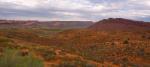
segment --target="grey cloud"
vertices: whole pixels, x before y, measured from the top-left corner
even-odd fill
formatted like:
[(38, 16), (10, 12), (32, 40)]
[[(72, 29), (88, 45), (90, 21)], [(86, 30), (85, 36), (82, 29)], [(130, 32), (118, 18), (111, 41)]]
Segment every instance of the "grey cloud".
[[(94, 11), (91, 7), (87, 10), (88, 9), (69, 9), (72, 8), (76, 7), (74, 6), (68, 6), (64, 8), (59, 8), (53, 7), (50, 5), (48, 5), (52, 3), (46, 3), (48, 4), (41, 3), (42, 5), (32, 8), (26, 8), (28, 7), (23, 8), (25, 6), (21, 6), (22, 8), (17, 7), (21, 5), (10, 3), (2, 3), (0, 0), (0, 18), (4, 18), (8, 19), (12, 17), (13, 18), (17, 17), (34, 18), (32, 19), (38, 18), (39, 20), (43, 19), (44, 18), (49, 18), (50, 21), (52, 17), (53, 18), (58, 18), (58, 20), (71, 20), (75, 18), (78, 18), (75, 20), (92, 20), (97, 21), (104, 18), (115, 17), (131, 18), (135, 18), (143, 20), (150, 21), (148, 18), (150, 17), (147, 15), (150, 15), (148, 11), (150, 11), (150, 7), (146, 5), (141, 4), (134, 2), (129, 1), (131, 0), (84, 0), (80, 2), (88, 1), (88, 4), (95, 7), (99, 7), (95, 5), (102, 5), (102, 10), (96, 10), (99, 8), (96, 8)], [(84, 5), (83, 7), (82, 5), (78, 7), (80, 7), (84, 8), (84, 7), (88, 8)], [(70, 0), (64, 0), (67, 1), (72, 1)], [(59, 3), (65, 5), (67, 4)], [(58, 5), (54, 5), (54, 6), (58, 6), (59, 4)], [(77, 1), (79, 0), (75, 0)], [(40, 17), (41, 19), (39, 19)]]

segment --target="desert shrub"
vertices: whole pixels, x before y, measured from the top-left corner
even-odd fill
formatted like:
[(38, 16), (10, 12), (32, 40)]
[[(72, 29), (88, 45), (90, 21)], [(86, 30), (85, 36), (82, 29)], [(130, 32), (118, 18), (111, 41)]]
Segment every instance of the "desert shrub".
[(37, 38), (39, 36), (31, 32), (24, 30), (23, 31), (19, 30), (14, 30), (16, 31), (12, 30), (14, 31), (10, 31), (4, 35), (6, 35), (6, 37), (11, 38), (23, 39), (24, 40), (31, 41)]
[(10, 42), (10, 39), (9, 39), (5, 37), (0, 36), (2, 37), (0, 37), (0, 42)]
[(123, 43), (124, 44), (129, 44), (129, 41), (128, 40), (124, 40)]
[(81, 63), (84, 64), (80, 67), (98, 67), (96, 65), (89, 63), (83, 62), (85, 63)]
[(149, 39), (150, 39), (150, 35), (149, 37), (146, 38)]
[(3, 54), (3, 49), (5, 48), (0, 48), (0, 58)]
[(18, 55), (18, 51), (13, 49), (7, 49), (5, 50), (4, 51), (3, 57), (2, 55), (0, 58), (0, 67), (43, 67), (43, 62), (42, 61), (38, 59), (33, 57), (31, 54), (27, 56), (22, 56)]
[(57, 54), (53, 51), (47, 51), (49, 50), (45, 51), (42, 53), (42, 55), (45, 61), (46, 59), (47, 61), (55, 59), (56, 55)]
[(15, 43), (10, 39), (9, 38), (0, 36), (0, 47), (11, 48), (16, 48), (18, 46), (13, 44)]
[(113, 42), (110, 44), (114, 46), (116, 44)]
[(144, 49), (143, 48), (139, 49), (140, 50), (136, 53), (140, 56), (144, 56), (145, 52), (144, 54)]
[(25, 56), (29, 55), (29, 49), (27, 48), (22, 48), (19, 52), (19, 53), (21, 56)]
[(57, 67), (76, 67), (78, 66), (74, 63), (72, 63), (68, 61), (64, 61), (60, 63)]
[(72, 60), (68, 61), (66, 60), (64, 61), (63, 61), (56, 66), (57, 67), (98, 67), (94, 64), (92, 64), (85, 61), (78, 60), (74, 60), (70, 61)]
[(127, 57), (125, 57), (121, 59), (121, 67), (128, 67), (129, 63), (129, 61)]
[(146, 38), (146, 36), (144, 35), (140, 36), (143, 38)]

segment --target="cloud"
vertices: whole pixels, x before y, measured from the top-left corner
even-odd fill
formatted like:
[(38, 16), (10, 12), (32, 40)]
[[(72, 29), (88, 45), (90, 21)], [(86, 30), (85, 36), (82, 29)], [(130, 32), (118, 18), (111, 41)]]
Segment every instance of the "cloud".
[(30, 19), (47, 20), (90, 20), (97, 21), (104, 18), (115, 17), (119, 17), (133, 19), (137, 19), (142, 18), (140, 19), (146, 20), (143, 18), (146, 18), (150, 16), (150, 0), (0, 0), (0, 18), (13, 19)]

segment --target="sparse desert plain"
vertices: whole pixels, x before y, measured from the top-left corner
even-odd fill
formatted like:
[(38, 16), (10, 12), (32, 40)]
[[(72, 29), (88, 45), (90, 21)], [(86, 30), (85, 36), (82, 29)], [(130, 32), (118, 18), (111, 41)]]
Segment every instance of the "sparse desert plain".
[(44, 21), (46, 22), (38, 21), (28, 21), (8, 20), (0, 20), (0, 67), (150, 67), (150, 22), (139, 21), (121, 18), (108, 18), (110, 19), (105, 19), (97, 22), (87, 21)]

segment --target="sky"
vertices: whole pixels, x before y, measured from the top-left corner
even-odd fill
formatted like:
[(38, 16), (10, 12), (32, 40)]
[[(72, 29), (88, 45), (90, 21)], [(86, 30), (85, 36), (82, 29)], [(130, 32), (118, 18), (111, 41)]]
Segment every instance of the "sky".
[(150, 21), (150, 0), (0, 0), (0, 19), (10, 19), (29, 20), (66, 20), (83, 20), (98, 21), (102, 19), (109, 18), (122, 18), (133, 19), (137, 20)]

